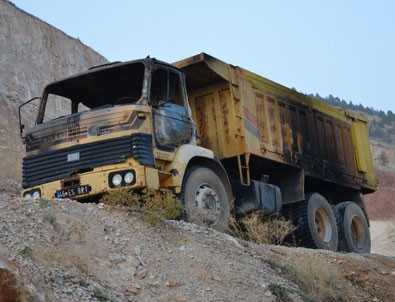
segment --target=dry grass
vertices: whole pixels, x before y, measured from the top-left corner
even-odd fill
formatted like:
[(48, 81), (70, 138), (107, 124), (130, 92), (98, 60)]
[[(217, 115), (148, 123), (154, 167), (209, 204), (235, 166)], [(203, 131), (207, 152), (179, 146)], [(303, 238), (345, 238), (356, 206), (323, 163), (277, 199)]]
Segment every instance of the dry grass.
[(343, 290), (339, 290), (339, 285), (337, 284), (337, 280), (342, 280), (343, 278), (340, 271), (318, 255), (312, 253), (302, 258), (300, 257), (289, 257), (285, 259), (278, 258), (273, 260), (273, 264), (280, 269), (282, 273), (295, 283), (301, 290), (307, 301), (324, 301), (328, 302), (343, 301), (350, 301), (350, 294)]
[(144, 220), (154, 225), (158, 223), (163, 219), (175, 219), (181, 216), (183, 209), (182, 203), (176, 198), (172, 192), (168, 191), (157, 192), (153, 190), (145, 190), (141, 193), (137, 193), (128, 188), (121, 188), (114, 190), (103, 196), (100, 202), (112, 206), (126, 206), (143, 213)]
[(242, 229), (245, 229), (244, 236), (245, 238), (257, 243), (264, 244), (268, 244), (281, 245), (284, 241), (285, 237), (293, 232), (296, 228), (291, 222), (284, 219), (280, 217), (266, 217), (260, 213), (255, 212), (248, 215), (241, 220)]
[(70, 252), (59, 249), (54, 250), (44, 249), (41, 250), (34, 250), (32, 254), (34, 259), (42, 265), (46, 267), (51, 268), (55, 266), (58, 266), (66, 268), (73, 268), (77, 269), (82, 272), (87, 273), (88, 271), (87, 266), (88, 260), (82, 257), (90, 257), (86, 255), (81, 255), (77, 252)]

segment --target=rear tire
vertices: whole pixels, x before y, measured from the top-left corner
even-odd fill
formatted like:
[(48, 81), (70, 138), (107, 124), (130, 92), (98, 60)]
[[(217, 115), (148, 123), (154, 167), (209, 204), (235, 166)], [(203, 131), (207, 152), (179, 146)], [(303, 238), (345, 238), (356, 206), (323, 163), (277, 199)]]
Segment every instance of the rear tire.
[(306, 199), (298, 204), (295, 204), (296, 208), (293, 216), (295, 225), (297, 226), (296, 235), (302, 246), (309, 248), (322, 249), (336, 251), (338, 244), (338, 235), (336, 221), (335, 217), (330, 205), (324, 197), (317, 193), (313, 193), (306, 196)]
[(205, 225), (213, 228), (219, 231), (223, 232), (227, 231), (230, 217), (230, 205), (229, 201), (230, 197), (227, 192), (225, 185), (217, 174), (210, 169), (198, 166), (188, 169), (184, 177), (180, 198), (184, 204), (186, 216), (187, 220), (201, 225)]
[(364, 253), (370, 253), (371, 249), (371, 241), (368, 223), (365, 215), (360, 207), (354, 202), (343, 202), (335, 206), (335, 211), (334, 209), (339, 235), (339, 243), (338, 250), (343, 252)]

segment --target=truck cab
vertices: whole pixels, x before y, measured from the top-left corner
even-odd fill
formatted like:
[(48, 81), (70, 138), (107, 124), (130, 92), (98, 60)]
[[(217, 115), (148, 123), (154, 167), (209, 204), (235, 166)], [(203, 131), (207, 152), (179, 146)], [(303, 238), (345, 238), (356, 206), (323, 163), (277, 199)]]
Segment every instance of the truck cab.
[[(187, 149), (190, 157), (198, 156), (209, 159), (214, 159), (212, 151), (197, 146), (195, 129), (185, 87), (185, 76), (182, 71), (168, 64), (149, 58), (141, 60), (109, 64), (93, 68), (86, 72), (54, 82), (46, 86), (42, 95), (35, 126), (22, 136), (28, 153), (23, 162), (23, 195), (47, 198), (72, 198), (81, 199), (100, 195), (114, 188), (127, 185), (134, 188), (170, 188), (177, 193), (181, 192), (182, 179), (177, 180), (183, 167), (169, 165), (179, 153), (181, 145)], [(186, 157), (185, 165), (191, 159)]]

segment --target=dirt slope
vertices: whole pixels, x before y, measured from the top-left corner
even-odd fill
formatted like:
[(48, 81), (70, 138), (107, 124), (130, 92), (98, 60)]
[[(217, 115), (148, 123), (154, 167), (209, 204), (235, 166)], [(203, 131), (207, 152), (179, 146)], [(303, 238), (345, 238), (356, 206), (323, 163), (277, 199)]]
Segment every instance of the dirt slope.
[[(360, 256), (304, 249), (251, 244), (209, 229), (182, 222), (166, 222), (156, 226), (147, 225), (136, 212), (92, 204), (82, 204), (70, 201), (25, 201), (15, 196), (18, 190), (14, 183), (3, 181), (0, 187), (0, 301), (6, 301), (5, 294), (10, 296), (20, 294), (30, 301), (108, 301), (185, 301), (275, 301), (280, 297), (285, 301), (306, 301), (308, 296), (319, 302), (323, 297), (330, 301), (395, 301), (395, 292), (391, 290), (395, 279), (395, 258), (374, 255)], [(7, 280), (11, 282), (16, 277), (18, 292), (6, 292)], [(298, 278), (304, 280), (307, 285), (298, 282)], [(308, 286), (314, 290), (309, 293)]]

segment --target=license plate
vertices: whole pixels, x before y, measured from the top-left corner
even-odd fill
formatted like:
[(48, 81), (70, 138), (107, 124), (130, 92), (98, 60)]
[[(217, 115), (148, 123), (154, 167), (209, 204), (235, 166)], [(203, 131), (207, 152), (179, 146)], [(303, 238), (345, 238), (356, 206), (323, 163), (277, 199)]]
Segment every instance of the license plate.
[(91, 190), (91, 186), (87, 185), (83, 185), (83, 186), (76, 187), (68, 189), (56, 191), (55, 195), (57, 199), (58, 198), (68, 198), (72, 197), (89, 193)]

